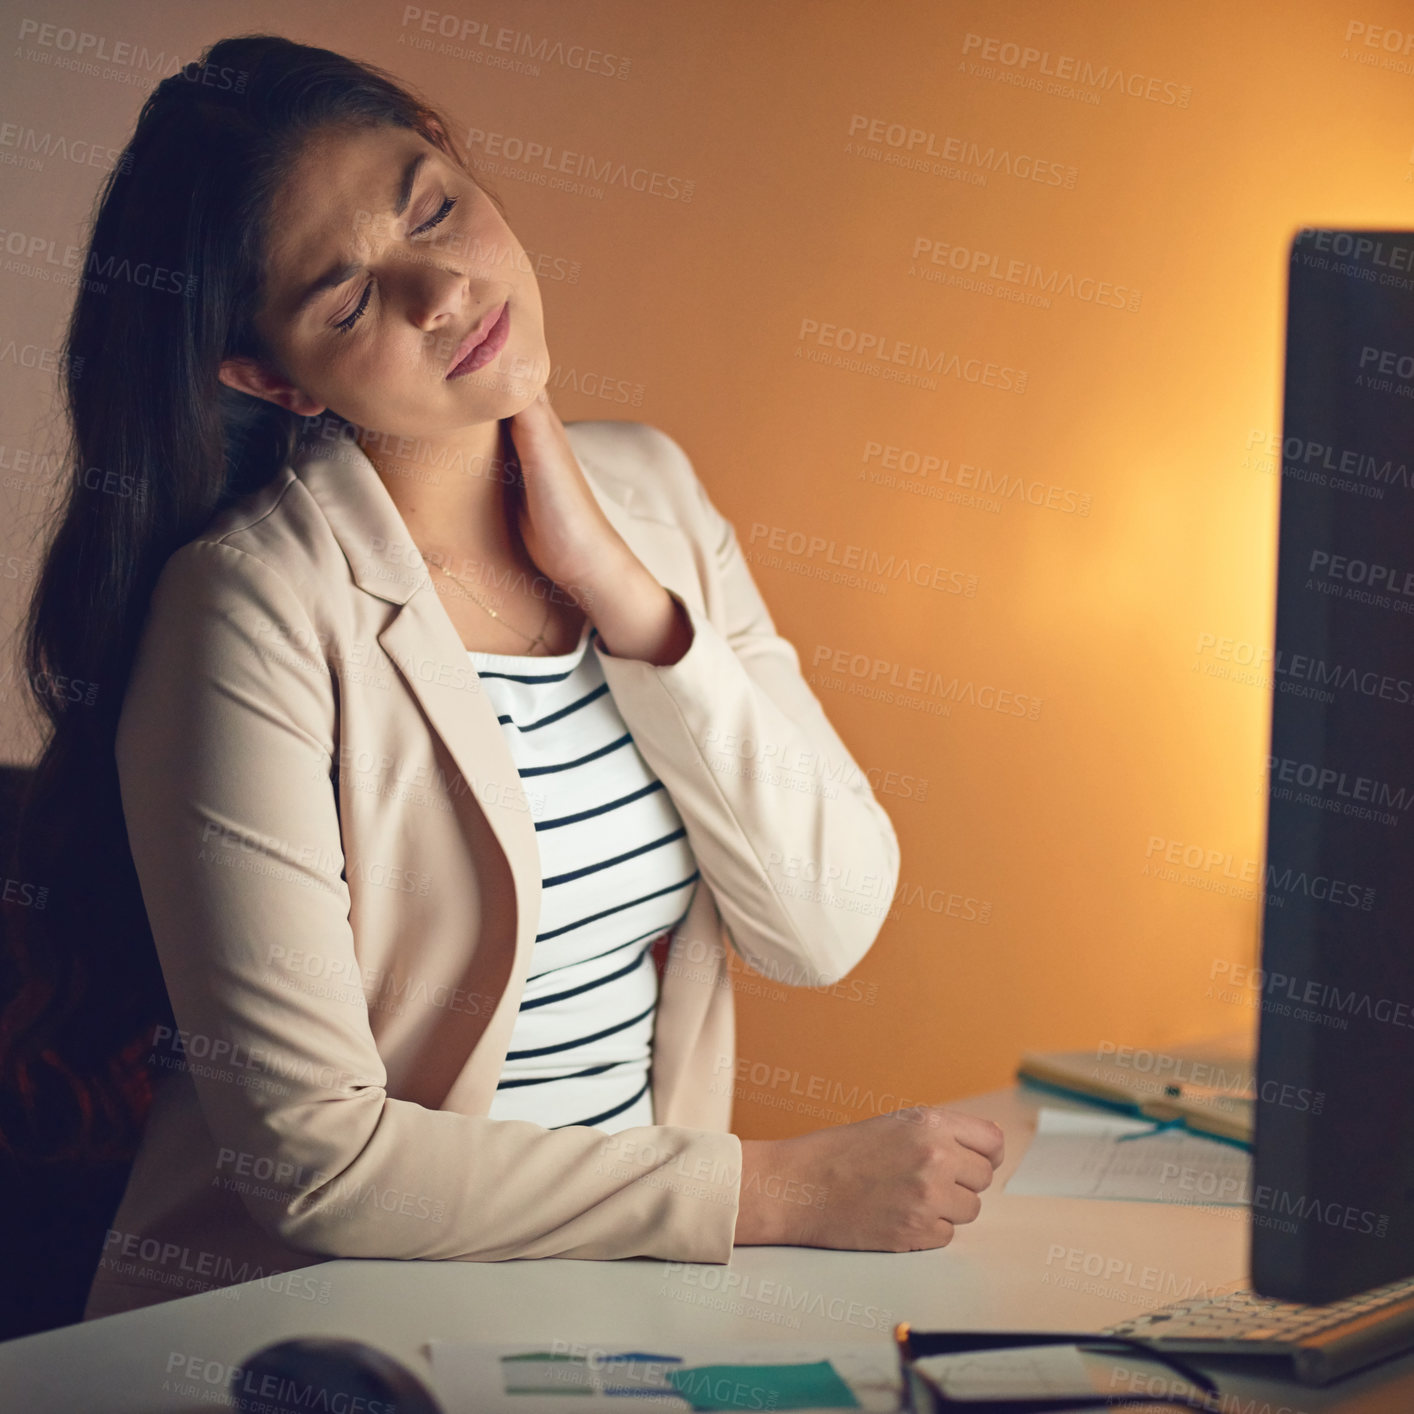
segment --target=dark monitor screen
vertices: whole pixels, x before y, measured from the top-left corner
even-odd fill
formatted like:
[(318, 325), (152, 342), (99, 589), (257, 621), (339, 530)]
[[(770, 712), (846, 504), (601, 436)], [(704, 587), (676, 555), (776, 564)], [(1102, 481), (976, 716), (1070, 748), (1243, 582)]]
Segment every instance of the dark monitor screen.
[(1414, 1274), (1414, 232), (1307, 229), (1291, 241), (1280, 489), (1279, 550), (1262, 939), (1262, 980), (1253, 1176), (1251, 1278), (1261, 1295), (1320, 1303)]

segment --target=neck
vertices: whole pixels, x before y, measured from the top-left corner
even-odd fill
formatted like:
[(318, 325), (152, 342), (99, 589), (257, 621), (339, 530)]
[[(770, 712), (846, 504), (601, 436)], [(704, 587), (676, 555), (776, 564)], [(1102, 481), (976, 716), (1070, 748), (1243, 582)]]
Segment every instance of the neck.
[(514, 472), (507, 464), (499, 420), (459, 428), (454, 435), (437, 439), (398, 437), (363, 429), (357, 442), (369, 458), (402, 517), (417, 548), (428, 558), (439, 561), (455, 574), (465, 574), (478, 563), (501, 565), (524, 558), (523, 545), (507, 511)]

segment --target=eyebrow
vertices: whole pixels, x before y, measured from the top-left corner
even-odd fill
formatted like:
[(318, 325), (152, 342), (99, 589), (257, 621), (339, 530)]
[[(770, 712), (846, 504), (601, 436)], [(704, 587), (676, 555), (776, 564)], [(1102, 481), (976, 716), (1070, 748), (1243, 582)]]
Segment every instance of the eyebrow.
[[(297, 298), (291, 313), (291, 319), (299, 317), (316, 298), (327, 290), (340, 286), (357, 274), (363, 268), (359, 262), (344, 262), (329, 268), (303, 289)], [(425, 151), (414, 156), (404, 167), (395, 195), (392, 210), (395, 217), (401, 217), (408, 207), (417, 176), (428, 155)]]

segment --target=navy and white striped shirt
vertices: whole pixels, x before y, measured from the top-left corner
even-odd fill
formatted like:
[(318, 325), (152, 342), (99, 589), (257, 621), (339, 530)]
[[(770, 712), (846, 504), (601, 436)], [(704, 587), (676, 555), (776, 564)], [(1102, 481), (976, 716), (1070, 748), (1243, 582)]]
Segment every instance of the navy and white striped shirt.
[(499, 718), (530, 805), (542, 864), (542, 905), (531, 964), (490, 1116), (529, 1120), (548, 1128), (585, 1124), (611, 1131), (653, 1122), (650, 1077), (651, 1046), (659, 983), (650, 950), (653, 940), (685, 917), (699, 874), (681, 819), (664, 787), (638, 751), (609, 691), (596, 653), (588, 650), (596, 631), (587, 622), (576, 650), (556, 657), (468, 653)]

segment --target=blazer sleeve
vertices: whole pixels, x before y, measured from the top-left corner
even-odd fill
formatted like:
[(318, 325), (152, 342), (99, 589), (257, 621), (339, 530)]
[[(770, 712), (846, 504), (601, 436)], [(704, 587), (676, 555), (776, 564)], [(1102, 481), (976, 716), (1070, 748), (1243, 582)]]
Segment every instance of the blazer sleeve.
[(804, 678), (794, 646), (778, 634), (729, 522), (715, 509), (681, 446), (655, 427), (638, 424), (652, 476), (673, 486), (682, 511), (679, 523), (697, 545), (710, 617), (673, 594), (691, 620), (692, 642), (678, 663), (665, 666), (614, 656), (595, 642), (605, 678), (640, 751), (668, 789), (733, 946), (759, 971), (788, 984), (820, 987), (845, 977), (872, 946), (892, 902), (899, 875), (899, 847), (892, 823)]
[(336, 685), (313, 625), (290, 585), (263, 560), (217, 540), (198, 539), (177, 550), (159, 575), (121, 709), (114, 749), (130, 847), (191, 1079), (214, 1143), (272, 1177), (241, 1192), (256, 1222), (296, 1249), (338, 1257), (480, 1259), (654, 1257), (726, 1262), (733, 1248), (742, 1152), (736, 1135), (677, 1126), (638, 1126), (613, 1134), (580, 1125), (551, 1131), (534, 1123), (432, 1109), (390, 1095), (364, 1001), (290, 975), (276, 960), (293, 944), (306, 954), (312, 979), (359, 976), (332, 769), (338, 718)]

